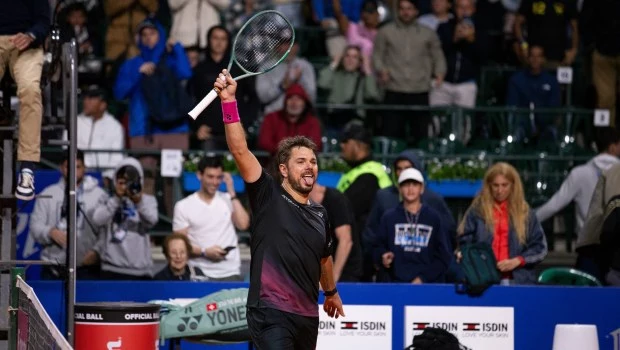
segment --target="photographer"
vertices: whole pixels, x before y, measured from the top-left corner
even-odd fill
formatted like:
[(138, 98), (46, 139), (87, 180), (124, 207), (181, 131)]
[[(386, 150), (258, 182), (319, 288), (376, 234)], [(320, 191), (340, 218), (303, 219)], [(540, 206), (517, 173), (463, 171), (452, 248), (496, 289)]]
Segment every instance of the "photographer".
[[(65, 158), (61, 165), (62, 178), (56, 183), (45, 188), (37, 199), (30, 220), (30, 231), (34, 240), (42, 246), (41, 260), (64, 264), (66, 259), (67, 233), (67, 204), (65, 190), (69, 159)], [(92, 223), (92, 215), (99, 202), (106, 194), (95, 178), (85, 175), (84, 155), (83, 151), (78, 151), (76, 158), (77, 202), (78, 206), (77, 215), (77, 253), (76, 260), (78, 264), (77, 279), (96, 279), (98, 275), (98, 267), (93, 260), (90, 264), (83, 264), (85, 253), (92, 249), (96, 242), (96, 229)], [(43, 266), (41, 273), (41, 279), (50, 280), (63, 278), (62, 268), (55, 266)]]
[(94, 248), (85, 259), (88, 263), (98, 259), (101, 261), (101, 279), (116, 280), (151, 279), (153, 266), (150, 247), (150, 239), (146, 232), (158, 222), (158, 213), (157, 202), (154, 196), (142, 193), (143, 177), (143, 170), (138, 160), (134, 158), (125, 158), (117, 167), (114, 178), (114, 193), (103, 197), (93, 215), (93, 224), (102, 227), (97, 243)]

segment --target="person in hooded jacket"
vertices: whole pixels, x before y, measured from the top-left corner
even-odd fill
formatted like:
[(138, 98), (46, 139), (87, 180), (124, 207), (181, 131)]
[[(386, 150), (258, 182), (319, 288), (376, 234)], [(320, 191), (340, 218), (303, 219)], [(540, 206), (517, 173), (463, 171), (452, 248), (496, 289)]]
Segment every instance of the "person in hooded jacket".
[(423, 204), (421, 200), (421, 194), (425, 191), (423, 174), (415, 168), (409, 168), (402, 171), (398, 177), (399, 191), (403, 199), (402, 203), (390, 209), (382, 216), (377, 234), (377, 244), (373, 252), (375, 263), (383, 269), (385, 277), (380, 282), (401, 282), (417, 284), (443, 282), (452, 257), (447, 233), (441, 220), (441, 216), (432, 208)]
[(542, 222), (550, 218), (574, 201), (575, 205), (576, 232), (578, 233), (577, 246), (578, 257), (575, 267), (600, 278), (599, 269), (595, 263), (599, 256), (598, 246), (593, 244), (584, 244), (583, 242), (590, 241), (586, 238), (590, 233), (584, 227), (593, 195), (599, 179), (605, 171), (620, 163), (620, 132), (614, 127), (605, 127), (598, 130), (596, 144), (600, 153), (585, 164), (573, 168), (556, 193), (544, 204), (535, 210), (538, 220)]
[[(375, 239), (379, 226), (380, 219), (386, 211), (399, 205), (400, 201), (400, 193), (398, 187), (394, 185), (387, 188), (381, 189), (377, 192), (363, 232), (363, 239), (365, 244), (370, 245), (374, 244)], [(453, 247), (455, 246), (456, 240), (456, 223), (448, 206), (442, 196), (427, 187), (421, 195), (421, 202), (432, 208), (440, 215), (442, 223), (449, 235)], [(403, 170), (410, 168), (414, 168), (420, 171), (424, 175), (425, 166), (423, 162), (413, 150), (405, 150), (398, 155), (394, 162), (394, 174), (397, 179)]]
[(88, 263), (98, 260), (101, 262), (101, 279), (112, 280), (151, 279), (153, 263), (151, 257), (150, 238), (147, 231), (158, 223), (158, 207), (156, 197), (142, 192), (143, 178), (143, 170), (138, 159), (128, 157), (119, 163), (116, 170), (114, 180), (114, 193), (102, 197), (93, 213), (93, 224), (99, 227), (99, 236), (95, 247), (87, 255), (85, 259)]
[[(67, 219), (66, 182), (68, 167), (68, 159), (64, 158), (61, 167), (62, 178), (56, 183), (49, 186), (42, 191), (35, 203), (34, 209), (30, 217), (30, 232), (35, 241), (42, 246), (41, 260), (63, 264), (66, 260), (67, 232)], [(85, 169), (83, 152), (78, 150), (76, 160), (77, 201), (78, 208), (77, 213), (77, 226), (76, 233), (77, 237), (76, 258), (78, 267), (77, 274), (77, 279), (96, 279), (98, 275), (98, 266), (94, 264), (84, 264), (84, 258), (87, 252), (95, 245), (97, 237), (96, 227), (92, 223), (92, 215), (99, 202), (106, 194), (94, 177), (84, 174)], [(62, 267), (52, 266), (42, 266), (41, 279), (63, 279)]]
[(258, 147), (274, 155), (277, 150), (278, 144), (284, 138), (300, 135), (309, 137), (315, 144), (320, 152), (322, 143), (321, 138), (321, 127), (319, 119), (314, 115), (310, 98), (304, 89), (300, 84), (293, 84), (286, 90), (285, 105), (283, 109), (266, 115), (260, 129), (258, 143)]
[[(188, 88), (190, 93), (196, 101), (202, 100), (213, 88), (212, 83), (223, 69), (227, 67), (230, 59), (232, 45), (230, 32), (228, 32), (224, 26), (218, 25), (210, 28), (207, 34), (207, 45), (204, 59), (194, 69), (192, 78), (188, 81)], [(191, 125), (192, 133), (190, 140), (191, 149), (203, 149), (208, 150), (227, 149), (223, 126), (221, 122), (221, 103), (219, 99), (215, 99), (199, 116)], [(260, 105), (256, 94), (254, 77), (249, 77), (238, 81), (237, 101), (243, 125), (247, 129), (255, 122)], [(234, 64), (231, 75), (238, 76), (243, 73)]]
[(585, 164), (573, 168), (556, 193), (545, 203), (541, 206), (535, 209), (538, 220), (542, 222), (548, 219), (559, 212), (573, 201), (576, 203), (575, 209), (576, 227), (576, 232), (581, 232), (587, 214), (590, 201), (598, 180), (602, 173), (615, 165), (620, 163), (620, 131), (612, 127), (605, 127), (598, 130), (596, 144), (597, 148), (600, 153)]
[[(189, 79), (192, 74), (191, 68), (183, 47), (178, 43), (167, 42), (165, 30), (157, 21), (151, 18), (147, 18), (137, 26), (137, 32), (139, 39), (138, 46), (140, 50), (139, 55), (124, 62), (120, 68), (118, 76), (114, 86), (114, 98), (121, 100), (129, 98), (129, 122), (128, 131), (130, 139), (130, 147), (134, 149), (156, 149), (169, 148), (186, 150), (188, 146), (188, 138), (189, 126), (186, 120), (171, 128), (163, 128), (153, 124), (150, 119), (149, 106), (145, 97), (141, 83), (143, 79), (154, 74), (160, 61), (165, 60), (165, 64), (179, 80)], [(144, 166), (148, 168), (156, 168), (157, 159), (153, 157), (141, 159)]]

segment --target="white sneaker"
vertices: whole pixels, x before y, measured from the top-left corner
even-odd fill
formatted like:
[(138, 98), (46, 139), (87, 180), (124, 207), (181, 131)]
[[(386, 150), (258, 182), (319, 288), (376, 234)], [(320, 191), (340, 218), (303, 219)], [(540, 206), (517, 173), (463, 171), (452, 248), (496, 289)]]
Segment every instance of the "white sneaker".
[(20, 171), (18, 182), (15, 193), (16, 198), (21, 200), (28, 201), (32, 200), (35, 196), (34, 179), (34, 174), (32, 170), (27, 168), (25, 168)]

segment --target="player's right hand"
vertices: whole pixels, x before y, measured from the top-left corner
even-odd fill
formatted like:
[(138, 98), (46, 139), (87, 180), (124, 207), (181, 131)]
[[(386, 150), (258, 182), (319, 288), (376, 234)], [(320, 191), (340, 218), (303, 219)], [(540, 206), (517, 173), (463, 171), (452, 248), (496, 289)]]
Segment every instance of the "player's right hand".
[(216, 80), (214, 86), (219, 92), (219, 96), (222, 102), (231, 102), (235, 101), (235, 94), (237, 86), (237, 83), (226, 69), (223, 69)]

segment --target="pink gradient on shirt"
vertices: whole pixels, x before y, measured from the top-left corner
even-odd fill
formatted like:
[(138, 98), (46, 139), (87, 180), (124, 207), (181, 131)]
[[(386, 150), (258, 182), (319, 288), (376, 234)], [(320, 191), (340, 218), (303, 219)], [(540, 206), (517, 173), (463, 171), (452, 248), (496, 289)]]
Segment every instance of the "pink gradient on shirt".
[(310, 317), (318, 317), (318, 313), (317, 300), (314, 300), (286, 275), (276, 266), (271, 264), (267, 260), (263, 260), (261, 278), (260, 301), (274, 308), (282, 311)]

